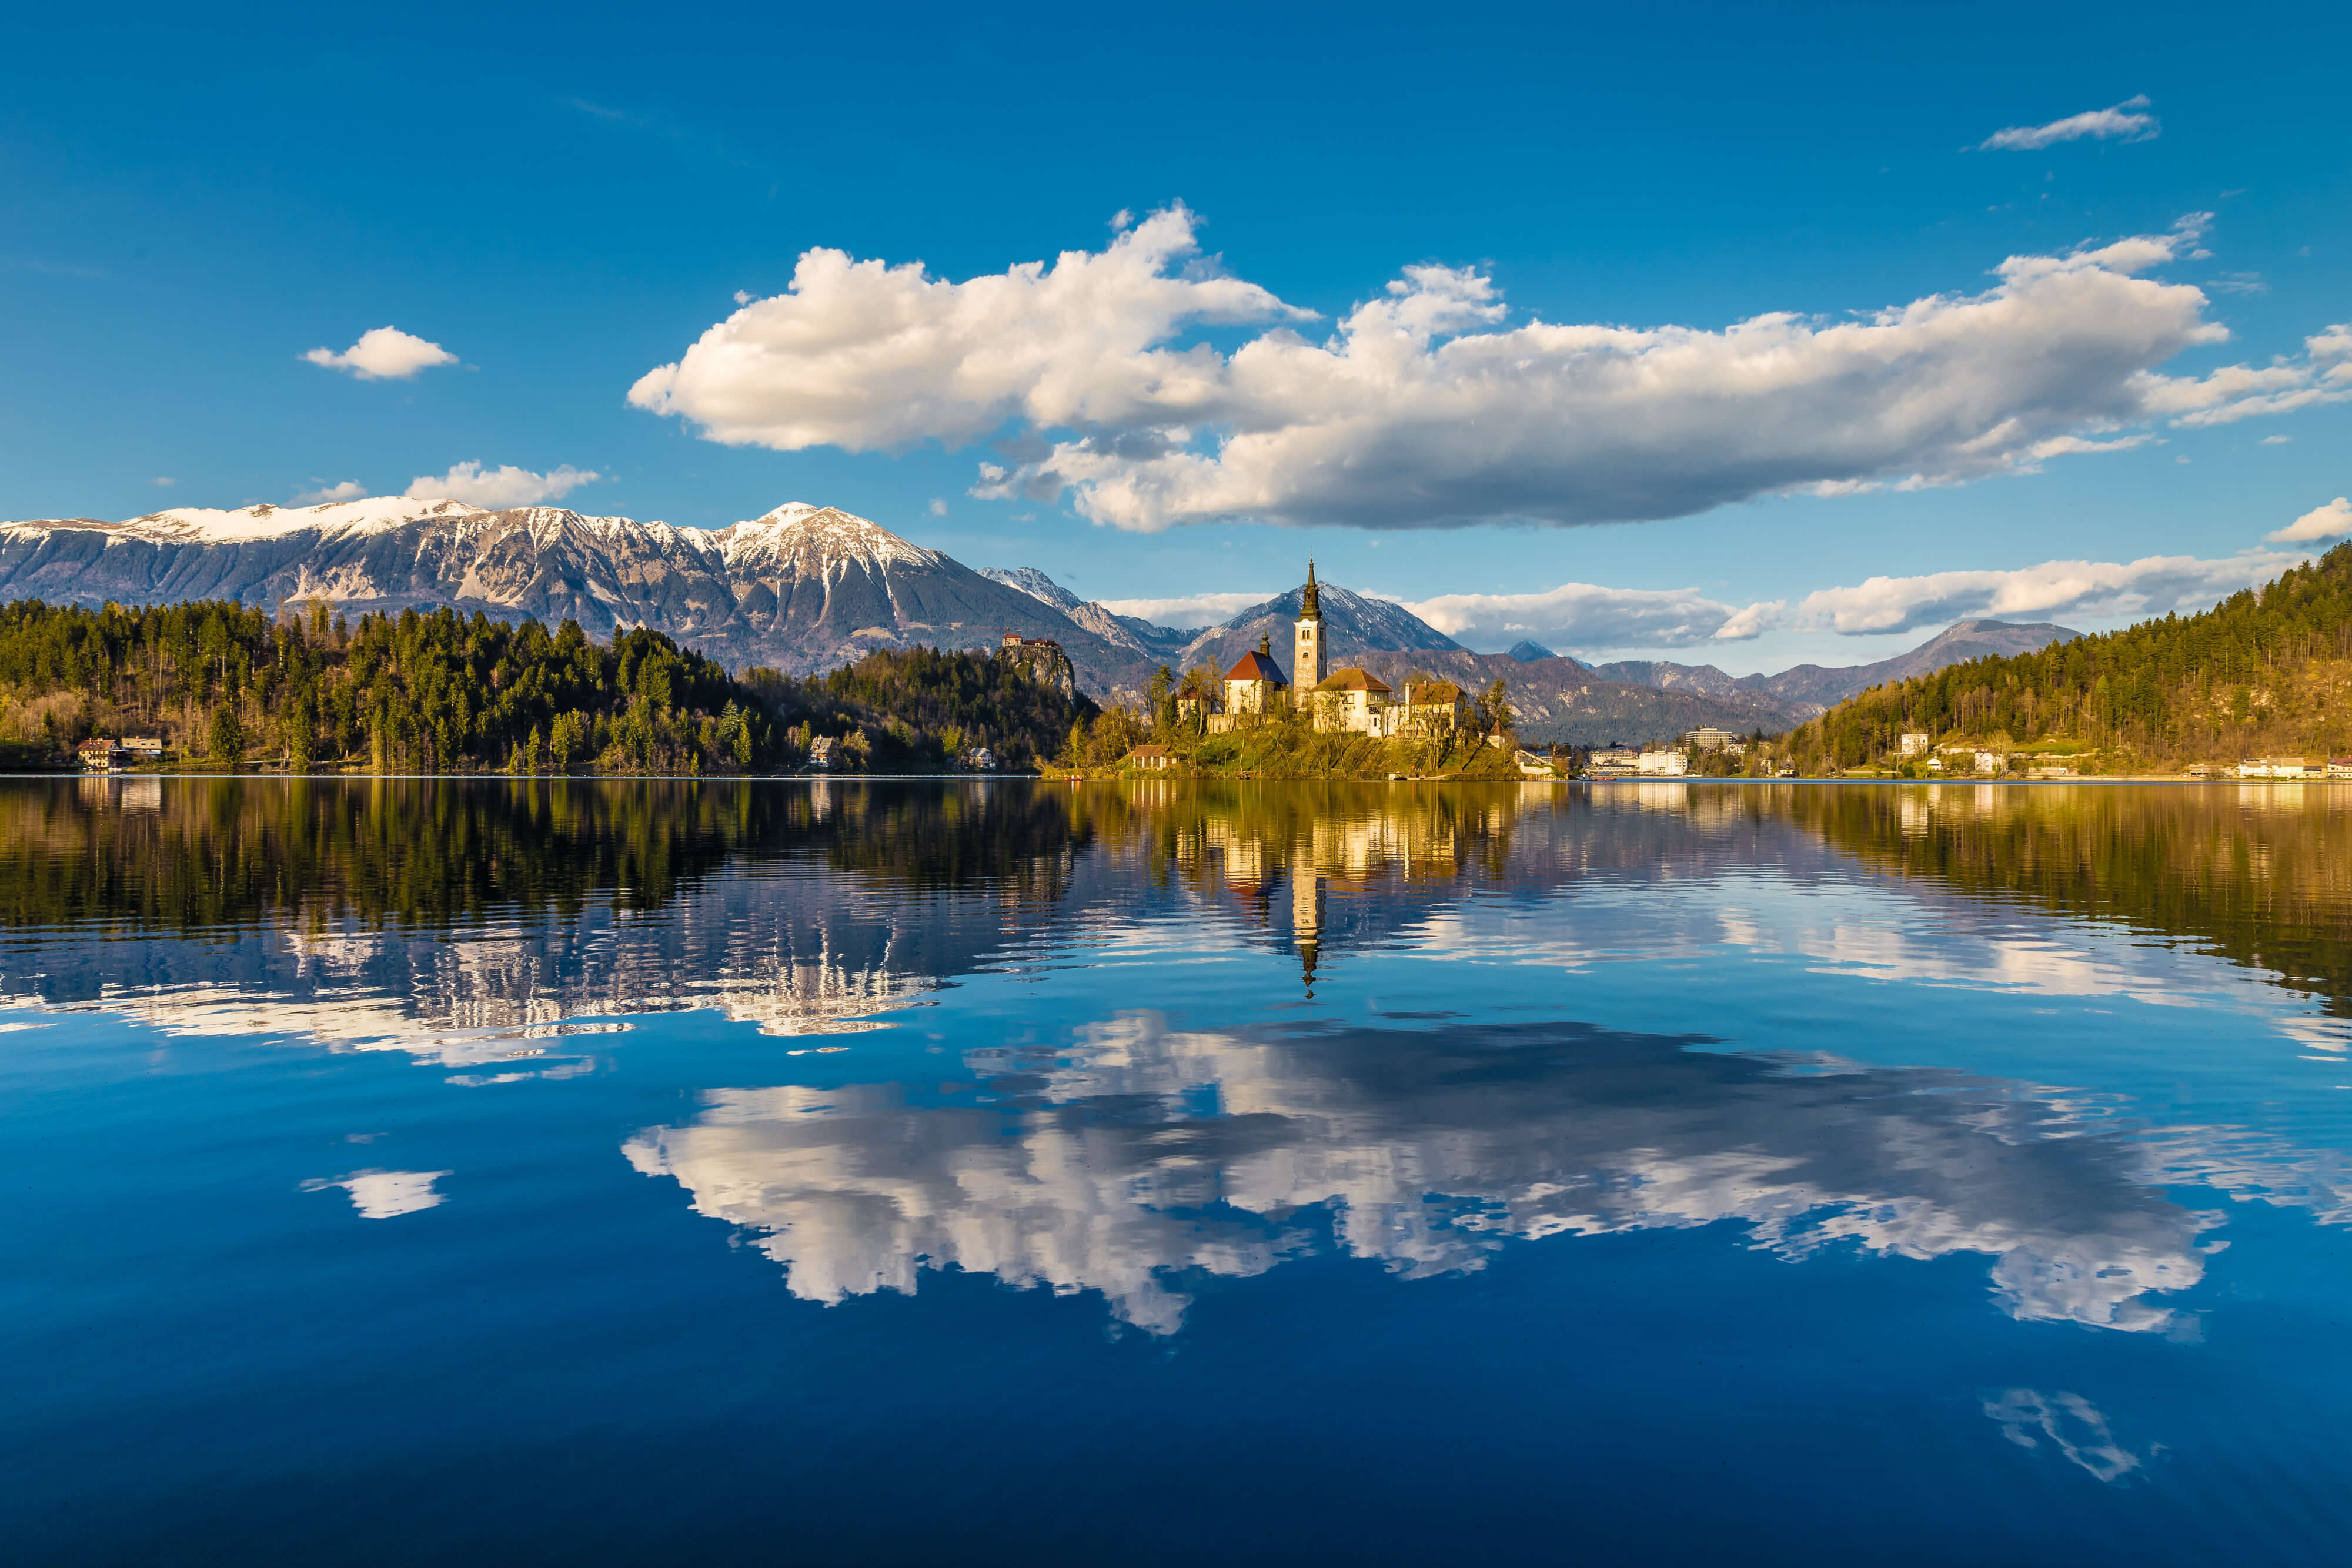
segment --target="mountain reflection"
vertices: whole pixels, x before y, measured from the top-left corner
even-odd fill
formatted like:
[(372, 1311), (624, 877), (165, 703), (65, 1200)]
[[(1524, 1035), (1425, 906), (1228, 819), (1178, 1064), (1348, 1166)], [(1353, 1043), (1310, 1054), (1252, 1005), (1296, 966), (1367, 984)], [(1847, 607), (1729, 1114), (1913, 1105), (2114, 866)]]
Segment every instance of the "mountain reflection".
[[(1861, 974), (2127, 993), (2145, 983), (2065, 948), (2074, 935), (2117, 923), (2202, 949), (2352, 1018), (2352, 789), (2283, 786), (2147, 789), (1639, 784), (1601, 788), (1143, 782), (1081, 788), (1016, 781), (131, 779), (14, 781), (0, 788), (0, 993), (24, 1002), (121, 1009), (170, 1027), (394, 1045), (457, 1063), (492, 1061), (594, 1018), (701, 1006), (784, 1033), (858, 1027), (954, 977), (1123, 930), (1286, 956), (1311, 994), (1365, 955), (1401, 946), (1580, 966), (1599, 947), (1694, 950), (1717, 945), (1811, 955)], [(1981, 962), (1937, 933), (1922, 942), (1890, 922), (1804, 932), (1760, 925), (1745, 891), (1767, 884), (1886, 892), (2014, 927)], [(1544, 911), (1541, 926), (1496, 925), (1499, 906)], [(2319, 1050), (2340, 1051), (2332, 1020), (2305, 1019)]]
[(2181, 1207), (2156, 1188), (2168, 1179), (2237, 1180), (2283, 1202), (2341, 1212), (2341, 1182), (2313, 1182), (2307, 1162), (2259, 1147), (2210, 1148), (2193, 1135), (2149, 1140), (2116, 1131), (2063, 1097), (1962, 1075), (1709, 1053), (1696, 1040), (1554, 1025), (1349, 1028), (1223, 1034), (1171, 1030), (1152, 1014), (1098, 1024), (1070, 1051), (967, 1051), (973, 1083), (920, 1101), (896, 1084), (717, 1090), (690, 1124), (648, 1128), (624, 1147), (639, 1172), (676, 1178), (701, 1214), (754, 1230), (797, 1296), (819, 1301), (916, 1287), (920, 1270), (954, 1267), (1020, 1286), (1101, 1292), (1118, 1320), (1162, 1334), (1181, 1326), (1185, 1272), (1249, 1277), (1328, 1246), (1411, 1278), (1477, 1269), (1508, 1241), (1737, 1222), (1756, 1242), (1792, 1260), (1842, 1243), (1903, 1259), (1983, 1254), (1999, 1306), (2017, 1318), (2148, 1332), (2175, 1321), (2159, 1299), (2202, 1278), (2200, 1233), (2219, 1219)]

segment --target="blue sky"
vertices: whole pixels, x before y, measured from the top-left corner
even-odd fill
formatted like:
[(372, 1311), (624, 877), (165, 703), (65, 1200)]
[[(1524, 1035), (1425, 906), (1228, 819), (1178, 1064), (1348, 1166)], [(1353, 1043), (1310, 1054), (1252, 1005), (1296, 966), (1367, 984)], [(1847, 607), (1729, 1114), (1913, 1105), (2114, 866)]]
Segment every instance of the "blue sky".
[[(1726, 6), (1278, 10), (1139, 16), (1101, 8), (646, 13), (641, 8), (165, 9), (11, 22), (0, 61), (0, 517), (130, 517), (163, 507), (281, 503), (341, 484), (390, 495), (462, 463), (600, 475), (562, 497), (578, 509), (718, 527), (794, 498), (845, 507), (975, 565), (1039, 565), (1091, 598), (1150, 601), (1287, 587), (1311, 549), (1328, 579), (1443, 608), (1479, 646), (1522, 628), (1597, 657), (1665, 656), (1743, 670), (1875, 658), (2000, 595), (2084, 628), (2193, 601), (2274, 567), (2232, 561), (2283, 530), (2352, 487), (2352, 387), (2307, 340), (2352, 318), (2352, 141), (2341, 109), (2352, 16), (2345, 6)], [(924, 413), (961, 372), (937, 361), (862, 370), (795, 359), (656, 413), (629, 393), (752, 300), (832, 331), (855, 298), (787, 293), (803, 254), (822, 246), (960, 283), (1114, 243), (1181, 203), (1193, 241), (1160, 277), (1230, 279), (1293, 313), (1177, 324), (1152, 346), (1239, 367), (1294, 331), (1307, 360), (1367, 301), (1455, 300), (1420, 353), (1541, 323), (1696, 333), (1690, 376), (1744, 376), (1727, 328), (1791, 312), (1799, 355), (1871, 312), (1998, 291), (2006, 256), (2074, 257), (2142, 235), (2158, 249), (2099, 266), (2100, 297), (2048, 297), (1985, 329), (2002, 371), (1923, 344), (1885, 388), (1857, 392), (1834, 373), (1723, 410), (1710, 381), (1655, 409), (1629, 407), (1580, 368), (1538, 382), (1566, 428), (1631, 432), (1592, 462), (1555, 462), (1540, 420), (1481, 455), (1526, 399), (1433, 414), (1459, 387), (1235, 393), (1103, 417), (1106, 371), (1070, 362), (1070, 312), (981, 327), (978, 354), (1034, 353), (1041, 386), (1095, 374), (1088, 425), (1056, 424), (1017, 388), (985, 436)], [(2116, 449), (2031, 459), (2020, 436), (1972, 468), (1945, 434), (1863, 438), (1888, 406), (1921, 399), (1999, 422), (2007, 397), (2043, 442), (2067, 437)], [(1171, 432), (1256, 521), (1168, 521), (1119, 505)], [(301, 359), (386, 325), (444, 348), (456, 361), (373, 381)], [(795, 450), (707, 439), (714, 408), (814, 409)], [(2147, 124), (2016, 151), (1983, 142), (2141, 98)], [(1337, 402), (1361, 395), (1362, 440), (1330, 461), (1363, 481), (1335, 488), (1304, 471)], [(2232, 364), (2270, 371), (2291, 412), (2260, 413), (2210, 375)], [(1528, 524), (1513, 516), (1606, 516), (1654, 479), (1647, 520)], [(1282, 426), (1247, 476), (1230, 440), (1239, 422)], [(2153, 556), (2189, 562), (2101, 574), (2032, 570), (2073, 559), (2120, 568)], [(973, 496), (982, 463), (1015, 470), (1010, 499)], [(1435, 267), (1452, 283), (1394, 296), (1404, 267)], [(1832, 469), (1875, 487), (1810, 494)], [(1712, 490), (1690, 477), (1739, 453)]]

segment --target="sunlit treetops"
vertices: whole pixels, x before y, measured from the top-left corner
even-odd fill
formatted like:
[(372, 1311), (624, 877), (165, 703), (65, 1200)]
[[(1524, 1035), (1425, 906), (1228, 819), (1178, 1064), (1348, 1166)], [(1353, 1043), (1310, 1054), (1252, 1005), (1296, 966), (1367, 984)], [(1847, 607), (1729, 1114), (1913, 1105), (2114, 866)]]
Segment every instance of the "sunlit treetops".
[(1905, 730), (1939, 737), (1997, 738), (2021, 746), (2058, 737), (2154, 760), (2235, 755), (2252, 750), (2342, 750), (2352, 743), (2352, 705), (2329, 702), (2336, 676), (2352, 658), (2352, 543), (2198, 614), (2163, 618), (2016, 655), (1980, 659), (1871, 689), (1830, 710), (1791, 735), (1792, 750), (1814, 765), (1855, 766), (1889, 751)]

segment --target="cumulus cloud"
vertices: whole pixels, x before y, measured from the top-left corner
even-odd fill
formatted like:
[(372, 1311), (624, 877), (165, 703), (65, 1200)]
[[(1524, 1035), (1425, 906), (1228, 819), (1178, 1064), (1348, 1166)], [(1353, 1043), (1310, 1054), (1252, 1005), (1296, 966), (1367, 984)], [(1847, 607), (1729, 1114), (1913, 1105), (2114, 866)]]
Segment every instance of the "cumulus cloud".
[(2335, 538), (2352, 533), (2352, 498), (2340, 497), (2301, 516), (2285, 528), (2265, 537), (2274, 542), (2296, 542)]
[(1858, 585), (1821, 590), (1805, 596), (1792, 615), (1799, 627), (1857, 635), (1906, 632), (1966, 618), (2143, 617), (2204, 609), (2231, 593), (2268, 580), (2310, 558), (2305, 553), (2254, 549), (2220, 559), (2155, 556), (2126, 563), (2060, 560), (2008, 570), (1958, 570), (1908, 577), (1874, 577)]
[(2339, 323), (2306, 339), (2303, 357), (2277, 357), (2268, 366), (2226, 366), (2200, 378), (2163, 381), (2149, 390), (2149, 413), (2169, 417), (2174, 425), (2192, 427), (2231, 423), (2248, 417), (2282, 414), (2310, 406), (2352, 400), (2352, 324)]
[(2160, 121), (2146, 111), (2151, 101), (2144, 95), (2138, 95), (2109, 108), (2083, 112), (2039, 126), (2003, 128), (1979, 144), (1979, 150), (2031, 151), (2084, 138), (2137, 141), (2153, 139), (2160, 133)]
[(344, 502), (364, 498), (370, 492), (358, 481), (346, 480), (310, 490), (297, 492), (293, 503), (303, 506)]
[(1251, 591), (1202, 593), (1175, 597), (1110, 600), (1100, 601), (1114, 613), (1175, 628), (1189, 629), (1220, 624), (1243, 610), (1263, 603), (1276, 595), (1271, 591)]
[(1712, 601), (1695, 590), (1636, 591), (1570, 582), (1547, 591), (1519, 594), (1445, 594), (1403, 606), (1435, 628), (1468, 643), (1499, 644), (1528, 637), (1563, 643), (1580, 653), (1626, 648), (1664, 648), (1753, 639), (1779, 623), (1782, 603), (1766, 601), (1739, 608)]
[[(803, 254), (788, 293), (746, 305), (631, 389), (635, 406), (686, 418), (722, 444), (873, 450), (995, 439), (1003, 462), (982, 464), (976, 496), (1070, 502), (1093, 521), (1141, 531), (1225, 518), (1385, 528), (1454, 527), (1505, 518), (1569, 525), (1672, 517), (1762, 495), (1952, 482), (2030, 470), (2054, 456), (2118, 450), (2149, 438), (2127, 430), (2166, 417), (2199, 423), (2284, 411), (2299, 392), (2326, 392), (2324, 337), (2302, 362), (2176, 380), (2158, 369), (2186, 349), (2227, 340), (2200, 288), (2144, 275), (2198, 250), (2208, 215), (2195, 214), (2170, 231), (2060, 255), (2011, 256), (1979, 294), (1939, 294), (1835, 320), (1771, 313), (1718, 329), (1510, 322), (1494, 280), (1474, 268), (1414, 266), (1313, 341), (1298, 329), (1311, 315), (1202, 262), (1189, 211), (1173, 206), (1087, 251), (955, 283), (823, 248)], [(1229, 352), (1198, 338), (1202, 327), (1264, 322)]]
[(511, 465), (488, 469), (477, 461), (456, 463), (446, 475), (415, 476), (404, 494), (410, 498), (451, 498), (490, 509), (531, 506), (559, 499), (572, 489), (603, 477), (598, 472), (579, 470), (565, 465), (541, 475)]
[(706, 331), (677, 362), (646, 372), (628, 393), (633, 405), (692, 420), (710, 440), (793, 451), (826, 444), (854, 451), (901, 447), (927, 439), (968, 444), (1017, 417), (1042, 426), (1156, 424), (1188, 409), (1208, 414), (1220, 404), (1220, 359), (1205, 348), (1180, 353), (1150, 347), (1185, 326), (1311, 318), (1263, 288), (1199, 266), (1192, 214), (1178, 205), (1116, 235), (1102, 253), (1064, 252), (1051, 267), (1034, 261), (959, 284), (931, 277), (919, 261), (894, 267), (821, 247), (802, 254), (787, 293), (752, 302)]
[(396, 380), (412, 378), (425, 369), (457, 362), (457, 357), (439, 345), (387, 325), (363, 332), (351, 348), (339, 353), (323, 347), (314, 348), (299, 356), (306, 361), (327, 368), (344, 371), (362, 380)]

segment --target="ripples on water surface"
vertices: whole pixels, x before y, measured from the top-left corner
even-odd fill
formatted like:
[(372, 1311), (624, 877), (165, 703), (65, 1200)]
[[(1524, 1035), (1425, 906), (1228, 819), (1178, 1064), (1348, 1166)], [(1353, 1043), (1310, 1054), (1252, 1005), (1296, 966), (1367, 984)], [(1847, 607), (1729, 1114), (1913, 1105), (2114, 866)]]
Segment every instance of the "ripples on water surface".
[(2339, 1562), (2352, 1516), (2346, 1308), (2352, 1280), (2352, 788), (1413, 787), (319, 782), (122, 779), (0, 781), (0, 1148), (13, 1204), (0, 1239), (0, 1534), (21, 1563), (992, 1562)]

